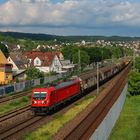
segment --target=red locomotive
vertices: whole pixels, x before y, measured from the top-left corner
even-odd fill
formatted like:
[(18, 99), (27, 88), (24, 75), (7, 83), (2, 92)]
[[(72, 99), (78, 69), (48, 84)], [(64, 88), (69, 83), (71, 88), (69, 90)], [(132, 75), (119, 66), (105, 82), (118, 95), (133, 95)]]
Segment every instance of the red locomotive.
[(42, 112), (48, 113), (49, 111), (53, 109), (58, 105), (69, 99), (74, 97), (75, 96), (80, 93), (80, 80), (78, 77), (77, 79), (64, 82), (59, 84), (55, 86), (51, 86), (47, 88), (34, 88), (32, 92), (32, 108), (35, 113)]

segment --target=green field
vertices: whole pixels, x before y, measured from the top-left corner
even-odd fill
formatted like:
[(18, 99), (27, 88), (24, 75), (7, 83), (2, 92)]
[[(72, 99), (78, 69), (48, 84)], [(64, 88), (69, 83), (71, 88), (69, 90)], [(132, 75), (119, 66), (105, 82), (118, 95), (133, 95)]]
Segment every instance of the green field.
[(140, 140), (140, 96), (130, 96), (132, 97), (127, 97), (126, 100), (125, 104), (119, 119), (117, 122), (109, 140)]

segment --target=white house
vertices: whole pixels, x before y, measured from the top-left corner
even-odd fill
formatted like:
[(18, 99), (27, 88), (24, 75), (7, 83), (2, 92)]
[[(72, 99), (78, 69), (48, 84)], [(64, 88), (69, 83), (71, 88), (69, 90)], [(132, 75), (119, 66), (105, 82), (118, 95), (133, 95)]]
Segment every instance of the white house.
[(44, 52), (34, 51), (32, 52), (27, 52), (24, 54), (28, 59), (29, 61), (30, 59), (30, 66), (33, 66), (37, 68), (41, 71), (45, 72), (49, 72), (53, 71), (58, 72), (62, 71), (62, 65), (60, 61), (60, 59), (63, 60), (64, 58), (62, 54), (58, 52)]

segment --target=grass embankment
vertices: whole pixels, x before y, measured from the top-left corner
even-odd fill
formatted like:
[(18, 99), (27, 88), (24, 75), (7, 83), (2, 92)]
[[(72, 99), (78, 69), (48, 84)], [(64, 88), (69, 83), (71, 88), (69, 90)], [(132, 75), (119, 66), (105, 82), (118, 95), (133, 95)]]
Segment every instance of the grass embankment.
[(22, 107), (28, 105), (30, 101), (29, 97), (25, 96), (27, 97), (23, 97), (19, 99), (11, 101), (7, 103), (0, 105), (0, 115), (8, 112)]
[(126, 100), (125, 104), (119, 119), (117, 122), (109, 140), (140, 140), (140, 96), (134, 96), (132, 97), (127, 97)]
[(84, 98), (86, 99), (77, 103), (75, 103), (75, 106), (67, 111), (66, 113), (62, 114), (56, 114), (53, 120), (40, 128), (34, 132), (33, 132), (25, 137), (25, 140), (48, 140), (52, 138), (58, 131), (60, 128), (64, 126), (67, 122), (71, 120), (78, 114), (86, 108), (95, 98), (95, 96), (91, 95), (88, 96)]

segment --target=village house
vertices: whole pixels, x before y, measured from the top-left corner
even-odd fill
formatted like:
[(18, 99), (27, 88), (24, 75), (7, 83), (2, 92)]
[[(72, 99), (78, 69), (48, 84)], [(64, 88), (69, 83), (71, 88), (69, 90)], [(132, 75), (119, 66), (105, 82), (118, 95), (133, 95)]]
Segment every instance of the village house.
[(61, 60), (62, 67), (62, 71), (73, 71), (75, 67), (75, 64), (73, 64), (69, 61), (71, 60)]
[(0, 51), (0, 85), (8, 84), (9, 83), (13, 80), (12, 71), (12, 64), (9, 64), (6, 58), (1, 50)]
[(60, 52), (45, 52), (34, 51), (30, 52), (26, 52), (24, 55), (28, 58), (30, 67), (35, 67), (39, 69), (39, 70), (47, 73), (49, 72), (53, 72), (51, 71), (59, 73), (67, 72), (68, 70), (72, 70), (74, 66), (69, 63), (69, 61), (66, 62), (64, 59), (64, 57), (62, 53)]
[(27, 52), (23, 55), (29, 60), (29, 63), (30, 67), (35, 67), (39, 69), (41, 71), (45, 72), (49, 72), (53, 71), (54, 72), (58, 72), (62, 71), (62, 65), (60, 61), (61, 58), (61, 60), (63, 59), (63, 55), (57, 52), (45, 52), (33, 51), (31, 52)]
[(8, 63), (13, 65), (12, 69), (14, 80), (15, 78), (18, 79), (20, 81), (24, 81), (26, 78), (26, 74), (25, 73), (28, 66), (28, 61), (26, 57), (23, 57), (25, 56), (21, 53), (23, 52), (19, 52), (15, 51), (17, 52), (13, 51), (15, 52), (10, 52), (8, 59), (7, 57)]
[(10, 52), (8, 59), (7, 59), (9, 63), (11, 63), (13, 66), (12, 71), (14, 71), (25, 70), (28, 66), (28, 61), (26, 57), (21, 53), (23, 52), (19, 52), (15, 51), (17, 52), (13, 51), (15, 52)]

